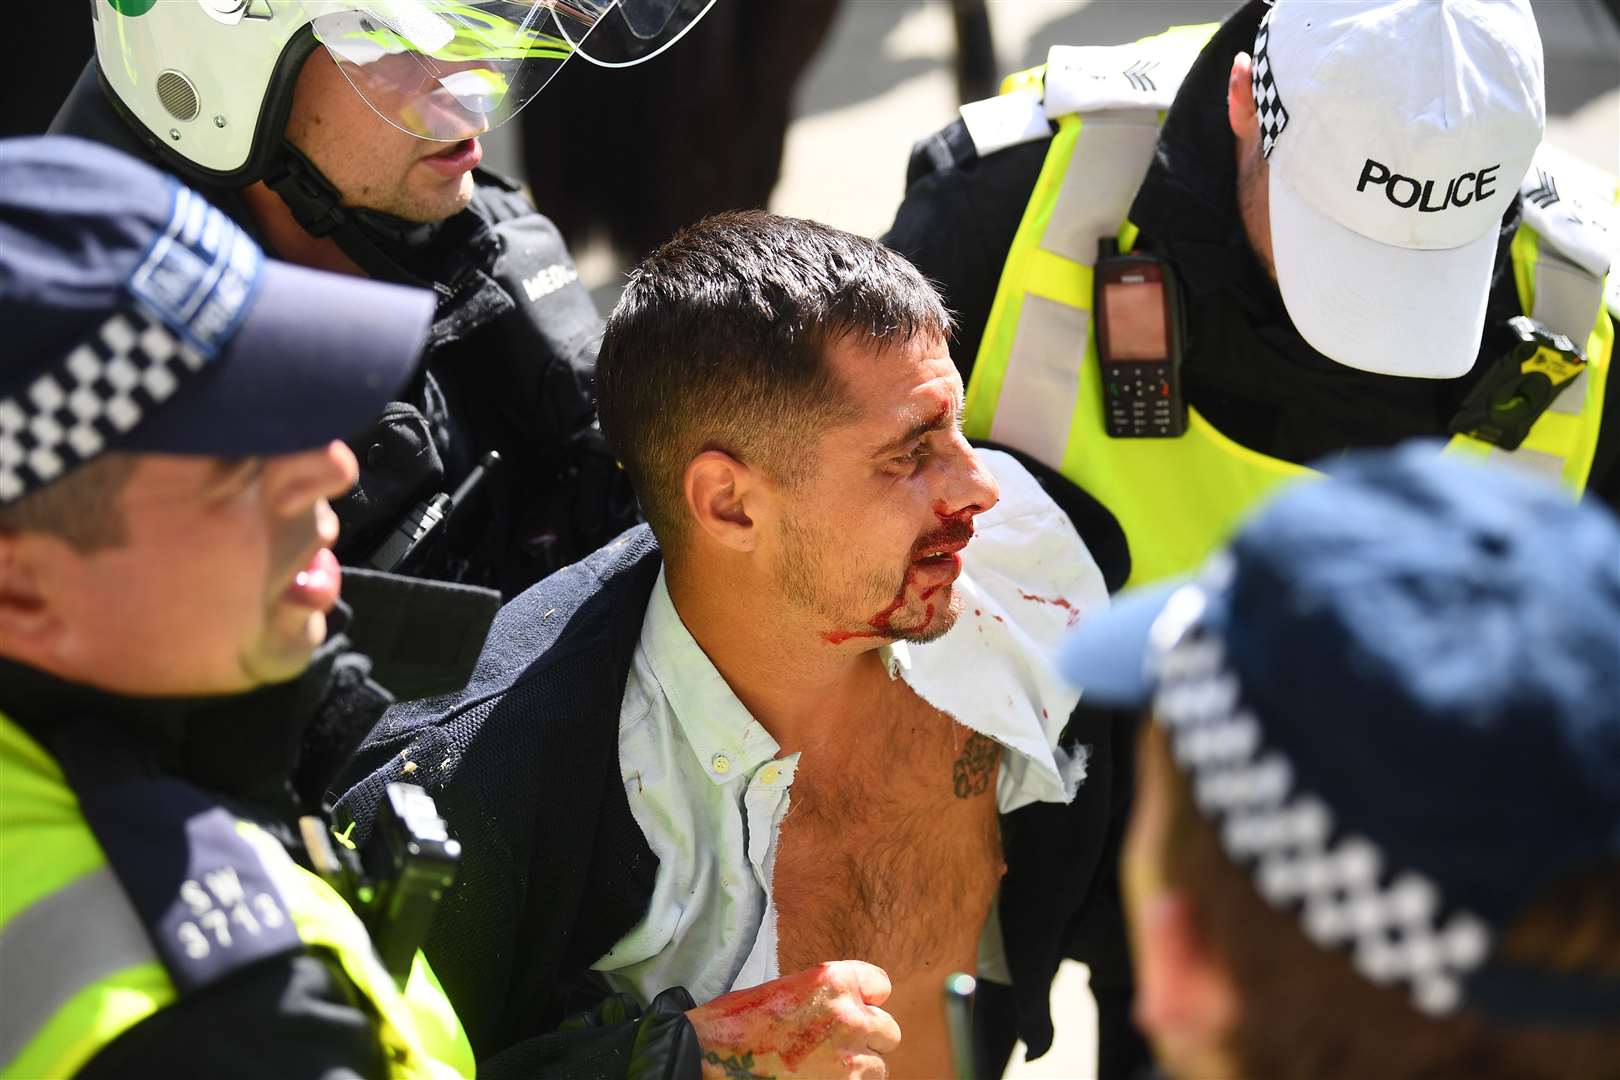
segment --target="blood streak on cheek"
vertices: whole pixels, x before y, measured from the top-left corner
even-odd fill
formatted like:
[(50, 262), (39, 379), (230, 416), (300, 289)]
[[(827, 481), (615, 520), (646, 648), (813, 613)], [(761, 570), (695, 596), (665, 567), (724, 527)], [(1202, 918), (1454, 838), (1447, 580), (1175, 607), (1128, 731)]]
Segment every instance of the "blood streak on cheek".
[(1068, 612), (1067, 625), (1072, 626), (1079, 620), (1080, 613), (1069, 601), (1062, 597), (1050, 598), (1031, 594), (1019, 589), (1020, 596), (1027, 601), (1058, 607)]

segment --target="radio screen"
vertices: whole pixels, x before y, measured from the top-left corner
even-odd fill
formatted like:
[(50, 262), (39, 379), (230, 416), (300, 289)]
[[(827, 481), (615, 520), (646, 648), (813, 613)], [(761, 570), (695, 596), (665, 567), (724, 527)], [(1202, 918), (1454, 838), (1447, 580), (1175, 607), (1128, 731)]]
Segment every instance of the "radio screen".
[(1104, 302), (1106, 306), (1107, 359), (1114, 361), (1165, 361), (1170, 357), (1161, 281), (1139, 283), (1108, 282), (1104, 287)]

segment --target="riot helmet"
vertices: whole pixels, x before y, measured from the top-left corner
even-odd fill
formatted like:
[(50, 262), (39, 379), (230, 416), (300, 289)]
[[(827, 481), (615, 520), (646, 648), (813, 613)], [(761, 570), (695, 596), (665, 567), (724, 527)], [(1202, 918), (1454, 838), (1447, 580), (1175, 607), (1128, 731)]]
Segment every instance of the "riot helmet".
[(125, 118), (160, 157), (189, 180), (219, 187), (241, 187), (265, 178), (285, 155), (283, 138), (297, 76), (313, 49), (325, 47), (355, 90), (384, 121), (423, 139), (452, 142), (485, 133), (511, 118), (573, 57), (608, 67), (635, 65), (656, 55), (686, 34), (716, 0), (92, 0), (97, 61), (104, 84)]

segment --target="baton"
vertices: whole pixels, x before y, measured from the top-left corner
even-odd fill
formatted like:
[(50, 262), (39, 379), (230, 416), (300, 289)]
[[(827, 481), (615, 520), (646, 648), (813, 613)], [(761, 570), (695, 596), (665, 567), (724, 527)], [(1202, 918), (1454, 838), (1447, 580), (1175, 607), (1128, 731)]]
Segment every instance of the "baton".
[(955, 1080), (974, 1080), (975, 1074), (972, 1029), (972, 1007), (977, 983), (973, 976), (958, 971), (946, 977), (943, 986), (943, 997)]

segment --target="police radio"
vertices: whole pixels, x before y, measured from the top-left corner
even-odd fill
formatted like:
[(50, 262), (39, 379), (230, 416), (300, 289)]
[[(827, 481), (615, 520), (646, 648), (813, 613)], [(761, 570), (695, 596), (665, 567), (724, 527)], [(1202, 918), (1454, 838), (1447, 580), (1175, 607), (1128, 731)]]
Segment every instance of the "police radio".
[(1120, 254), (1115, 238), (1102, 239), (1094, 274), (1093, 306), (1106, 432), (1112, 438), (1172, 438), (1186, 431), (1187, 411), (1181, 384), (1183, 338), (1182, 315), (1173, 271), (1164, 260), (1145, 254)]
[(436, 909), (454, 880), (461, 853), (460, 843), (451, 837), (430, 795), (419, 785), (395, 782), (386, 785), (365, 850), (357, 852), (346, 834), (334, 834), (347, 849), (341, 856), (331, 843), (325, 820), (312, 815), (300, 818), (298, 826), (312, 869), (350, 904), (365, 924), (379, 958), (401, 988), (405, 986)]
[(1573, 385), (1588, 363), (1583, 352), (1568, 336), (1556, 333), (1528, 316), (1515, 316), (1505, 324), (1514, 341), (1507, 353), (1484, 371), (1448, 426), (1449, 433), (1467, 435), (1509, 451), (1518, 449), (1538, 419), (1566, 389)]

